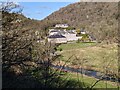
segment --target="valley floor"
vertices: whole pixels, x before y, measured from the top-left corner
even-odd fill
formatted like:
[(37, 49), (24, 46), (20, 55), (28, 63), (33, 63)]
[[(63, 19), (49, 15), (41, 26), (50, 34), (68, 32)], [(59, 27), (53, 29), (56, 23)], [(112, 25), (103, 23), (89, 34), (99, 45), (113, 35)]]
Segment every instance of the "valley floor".
[(107, 45), (105, 44), (89, 43), (70, 43), (68, 44), (63, 44), (58, 47), (58, 49), (61, 48), (62, 50), (63, 51), (58, 51), (59, 54), (61, 54), (60, 61), (65, 62), (67, 62), (68, 65), (73, 66), (79, 66), (77, 67), (82, 66), (84, 68), (93, 69), (99, 71), (104, 72), (105, 69), (110, 69), (108, 70), (114, 73), (117, 73), (118, 71), (118, 51), (117, 44), (113, 43), (115, 44), (111, 44)]
[[(90, 43), (69, 43), (67, 44), (62, 44), (56, 49), (58, 49), (57, 53), (61, 54), (60, 61), (55, 62), (54, 64), (58, 64), (67, 66), (75, 68), (79, 68), (81, 67), (89, 70), (93, 70), (105, 73), (107, 74), (118, 75), (118, 50), (117, 45), (116, 43), (112, 44), (106, 44)], [(95, 82), (95, 79), (88, 79), (89, 78), (84, 75), (85, 77), (85, 82), (89, 83), (90, 84), (91, 82)], [(104, 85), (100, 84), (99, 84), (95, 87), (105, 87), (105, 82)], [(70, 76), (72, 79), (75, 75), (75, 73), (71, 73)], [(111, 86), (111, 81), (110, 84)], [(103, 80), (102, 82), (104, 82)], [(77, 79), (77, 76), (76, 77)]]

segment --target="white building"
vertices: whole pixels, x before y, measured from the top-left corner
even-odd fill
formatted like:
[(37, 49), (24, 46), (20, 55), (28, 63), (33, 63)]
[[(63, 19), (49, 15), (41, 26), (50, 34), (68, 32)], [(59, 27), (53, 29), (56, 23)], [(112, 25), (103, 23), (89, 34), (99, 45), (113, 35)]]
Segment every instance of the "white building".
[(61, 43), (65, 43), (69, 41), (75, 41), (79, 39), (80, 38), (76, 37), (76, 31), (74, 30), (64, 30), (66, 29), (61, 30), (57, 29), (59, 30), (52, 29), (52, 31), (50, 28), (49, 33), (48, 42), (52, 42)]
[[(66, 24), (56, 24), (56, 26), (52, 29), (49, 29), (49, 33), (48, 42), (61, 43), (65, 43), (71, 41), (77, 41), (79, 38), (79, 40), (82, 39), (83, 36), (76, 36), (77, 34), (76, 30), (66, 30), (65, 28), (69, 26)], [(82, 34), (86, 34), (87, 32), (83, 29), (79, 32)], [(56, 27), (63, 27), (59, 29), (55, 28)]]
[(64, 31), (64, 33), (62, 32), (61, 34), (66, 37), (67, 41), (72, 41), (77, 40), (76, 34), (74, 32), (68, 31)]
[(55, 34), (48, 37), (48, 42), (55, 43), (67, 43), (67, 40), (65, 36), (59, 34)]
[(76, 38), (78, 39), (76, 40), (80, 39), (78, 40), (82, 39), (83, 36), (77, 36)]
[(86, 34), (87, 33), (83, 30), (82, 29), (80, 33), (82, 34)]
[(73, 41), (77, 40), (76, 34), (68, 34), (65, 36), (67, 39), (67, 41)]
[(85, 29), (81, 28), (80, 33), (83, 34), (87, 34), (87, 31)]
[(52, 35), (59, 34), (59, 31), (54, 29), (54, 30), (49, 31), (49, 36)]
[(56, 24), (55, 27), (67, 28), (68, 26), (68, 24)]

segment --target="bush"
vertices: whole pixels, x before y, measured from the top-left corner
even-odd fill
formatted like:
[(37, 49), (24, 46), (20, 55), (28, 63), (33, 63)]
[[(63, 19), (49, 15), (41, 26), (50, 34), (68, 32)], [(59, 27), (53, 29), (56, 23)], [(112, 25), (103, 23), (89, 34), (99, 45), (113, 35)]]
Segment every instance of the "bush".
[(76, 43), (80, 43), (80, 39), (79, 38), (76, 42)]
[(62, 51), (62, 48), (58, 49), (61, 51)]

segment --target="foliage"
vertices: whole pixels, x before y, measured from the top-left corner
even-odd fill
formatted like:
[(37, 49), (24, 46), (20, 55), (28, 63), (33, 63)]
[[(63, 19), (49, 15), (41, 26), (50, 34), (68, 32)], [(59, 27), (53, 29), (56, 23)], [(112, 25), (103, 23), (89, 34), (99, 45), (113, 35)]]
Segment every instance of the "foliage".
[[(73, 27), (78, 28), (86, 28), (90, 33), (95, 36), (98, 42), (106, 41), (110, 43), (111, 42), (116, 42), (117, 37), (118, 33), (117, 35), (118, 26), (117, 25), (119, 16), (118, 11), (118, 5), (117, 1), (116, 3), (106, 3), (108, 2), (104, 3), (100, 2), (98, 3), (94, 2), (90, 3), (81, 2), (79, 3), (80, 2), (72, 4), (71, 4), (65, 7), (64, 7), (50, 15), (46, 18), (43, 21), (43, 22), (50, 21), (54, 22), (55, 21), (63, 22), (65, 20), (68, 22), (66, 23)], [(79, 34), (79, 29), (78, 32)], [(106, 34), (107, 32), (107, 36)]]
[(61, 51), (62, 51), (62, 48), (59, 48), (56, 50)]
[(89, 42), (90, 41), (89, 36), (88, 34), (80, 34), (82, 37), (80, 41), (85, 42)]
[(76, 31), (78, 36), (79, 34), (80, 36), (81, 31), (80, 33), (80, 29), (77, 29)]
[[(3, 88), (8, 87), (27, 87), (32, 84), (27, 83), (31, 81), (35, 82), (35, 85), (30, 86), (33, 87), (37, 87), (35, 86), (39, 83), (40, 86), (38, 87), (53, 87), (52, 85), (56, 84), (50, 83), (54, 80), (58, 78), (59, 74), (57, 75), (55, 71), (54, 73), (52, 68), (51, 70), (51, 63), (58, 57), (55, 57), (51, 56), (51, 53), (54, 53), (54, 45), (49, 44), (46, 40), (42, 43), (38, 43), (37, 41), (37, 37), (35, 34), (36, 28), (33, 27), (33, 28), (26, 26), (34, 22), (34, 21), (29, 20), (26, 18), (20, 18), (19, 14), (15, 13), (11, 13), (3, 11), (2, 10), (3, 18), (3, 24), (2, 22), (3, 30), (2, 45), (3, 59), (2, 63), (3, 63), (2, 67), (3, 73)], [(8, 74), (11, 75), (9, 81), (7, 77), (6, 77), (6, 73), (10, 73)], [(25, 79), (25, 83), (23, 84), (27, 84), (26, 86), (20, 83), (19, 82), (23, 82)], [(19, 19), (22, 21), (18, 22), (17, 22), (15, 21)], [(29, 80), (26, 81), (27, 77)], [(10, 83), (14, 84), (12, 86)], [(7, 86), (7, 83), (10, 85)], [(23, 77), (23, 79), (21, 78), (19, 77)], [(13, 78), (13, 81), (10, 81), (12, 80)], [(16, 80), (20, 81), (18, 82)], [(16, 84), (13, 83), (15, 82)]]
[[(56, 69), (52, 67), (52, 65), (55, 61), (59, 61), (59, 56), (55, 54), (56, 48), (59, 45), (49, 43), (45, 38), (46, 38), (48, 32), (48, 28), (49, 26), (53, 26), (59, 21), (43, 21), (39, 22), (35, 20), (32, 20), (29, 18), (24, 17), (21, 13), (21, 9), (11, 2), (7, 2), (9, 3), (3, 3), (1, 4), (5, 7), (1, 9), (3, 15), (2, 18), (3, 23), (2, 24), (3, 31), (2, 42), (2, 51), (3, 53), (2, 60), (3, 58), (2, 62), (3, 82), (3, 88), (50, 88), (57, 88), (61, 87), (66, 88), (66, 87), (73, 88), (77, 87), (78, 89), (79, 87), (83, 88), (83, 86), (82, 84), (77, 82), (74, 80), (65, 80), (68, 78), (63, 78), (63, 76), (67, 73), (61, 73), (62, 71), (62, 69)], [(18, 8), (18, 11), (15, 12), (11, 12), (11, 11), (16, 8)], [(40, 41), (42, 38), (43, 42), (39, 43), (37, 42), (38, 38)], [(36, 36), (36, 32), (37, 30), (38, 34)], [(62, 48), (60, 48), (60, 51), (62, 51)], [(64, 67), (66, 63), (65, 63), (62, 68)], [(69, 57), (68, 61), (70, 59)]]
[[(24, 68), (24, 62), (32, 60), (31, 54), (33, 45), (34, 45), (34, 42), (36, 42), (38, 38), (38, 36), (35, 35), (35, 32), (39, 30), (39, 28), (36, 28), (36, 26), (38, 22), (34, 20), (28, 19), (24, 16), (21, 14), (21, 10), (20, 6), (16, 6), (13, 2), (5, 2), (0, 5), (4, 8), (0, 9), (2, 10), (2, 32), (3, 30), (2, 39), (2, 50), (3, 54), (1, 55), (3, 55), (2, 60), (3, 58), (3, 72), (4, 70), (6, 71), (10, 69), (11, 67), (12, 69), (10, 70), (14, 70), (15, 68), (13, 69), (12, 67), (16, 65), (20, 67), (21, 69)], [(18, 8), (16, 12), (14, 12), (11, 10)], [(41, 33), (39, 33), (40, 36), (44, 35)], [(39, 37), (39, 39), (40, 38), (42, 37)]]
[[(3, 21), (2, 26), (3, 26), (2, 49), (3, 55), (2, 59), (3, 59), (2, 63), (3, 63), (2, 67), (3, 77), (3, 88), (31, 88), (41, 88), (60, 87), (64, 86), (64, 83), (60, 81), (61, 72), (57, 71), (59, 70), (54, 70), (51, 66), (52, 63), (56, 60), (57, 60), (58, 56), (54, 55), (56, 45), (52, 44), (47, 42), (47, 40), (43, 40), (43, 43), (39, 43), (37, 42), (38, 38), (36, 37), (40, 34), (41, 36), (41, 34), (45, 35), (47, 33), (41, 33), (37, 30), (39, 30), (39, 28), (35, 28), (34, 24), (38, 23), (38, 22), (24, 17), (18, 13), (11, 13), (5, 10), (2, 10), (3, 18), (2, 17)], [(35, 31), (37, 31), (40, 33), (37, 35), (35, 34)], [(33, 23), (33, 27), (32, 28), (29, 26), (27, 25), (31, 25), (31, 27)], [(9, 7), (10, 6), (6, 6), (7, 10)], [(47, 26), (47, 24), (44, 29), (46, 30)], [(10, 3), (8, 4), (12, 4), (14, 3)], [(11, 7), (10, 10), (12, 9)]]
[[(13, 65), (22, 63), (22, 61), (28, 59), (30, 55), (30, 50), (29, 52), (30, 45), (33, 44), (29, 41), (32, 39), (28, 37), (31, 37), (26, 35), (27, 34), (29, 35), (30, 32), (27, 30), (21, 30), (22, 28), (20, 27), (24, 26), (23, 24), (24, 20), (20, 21), (22, 22), (17, 22), (18, 18), (18, 14), (14, 13), (10, 13), (5, 11), (7, 10), (3, 10), (2, 13), (2, 22), (3, 20), (2, 26), (3, 30), (2, 28), (3, 32), (2, 43), (3, 61), (3, 71), (5, 68), (5, 70), (10, 68)], [(15, 6), (14, 8), (16, 8)]]
[(67, 27), (66, 30), (75, 30), (75, 28), (73, 27)]

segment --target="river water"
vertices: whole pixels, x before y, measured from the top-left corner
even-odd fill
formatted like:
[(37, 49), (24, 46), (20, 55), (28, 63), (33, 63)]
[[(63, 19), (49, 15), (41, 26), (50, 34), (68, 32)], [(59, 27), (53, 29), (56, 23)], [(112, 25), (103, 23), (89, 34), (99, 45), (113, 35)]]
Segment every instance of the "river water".
[(106, 80), (114, 82), (119, 82), (120, 84), (120, 78), (118, 79), (112, 77), (104, 74), (100, 72), (92, 70), (82, 69), (84, 68), (79, 68), (77, 69), (66, 66), (62, 67), (64, 66), (55, 65), (51, 65), (52, 67), (63, 70), (64, 71), (74, 72), (86, 75), (92, 77), (99, 79)]

